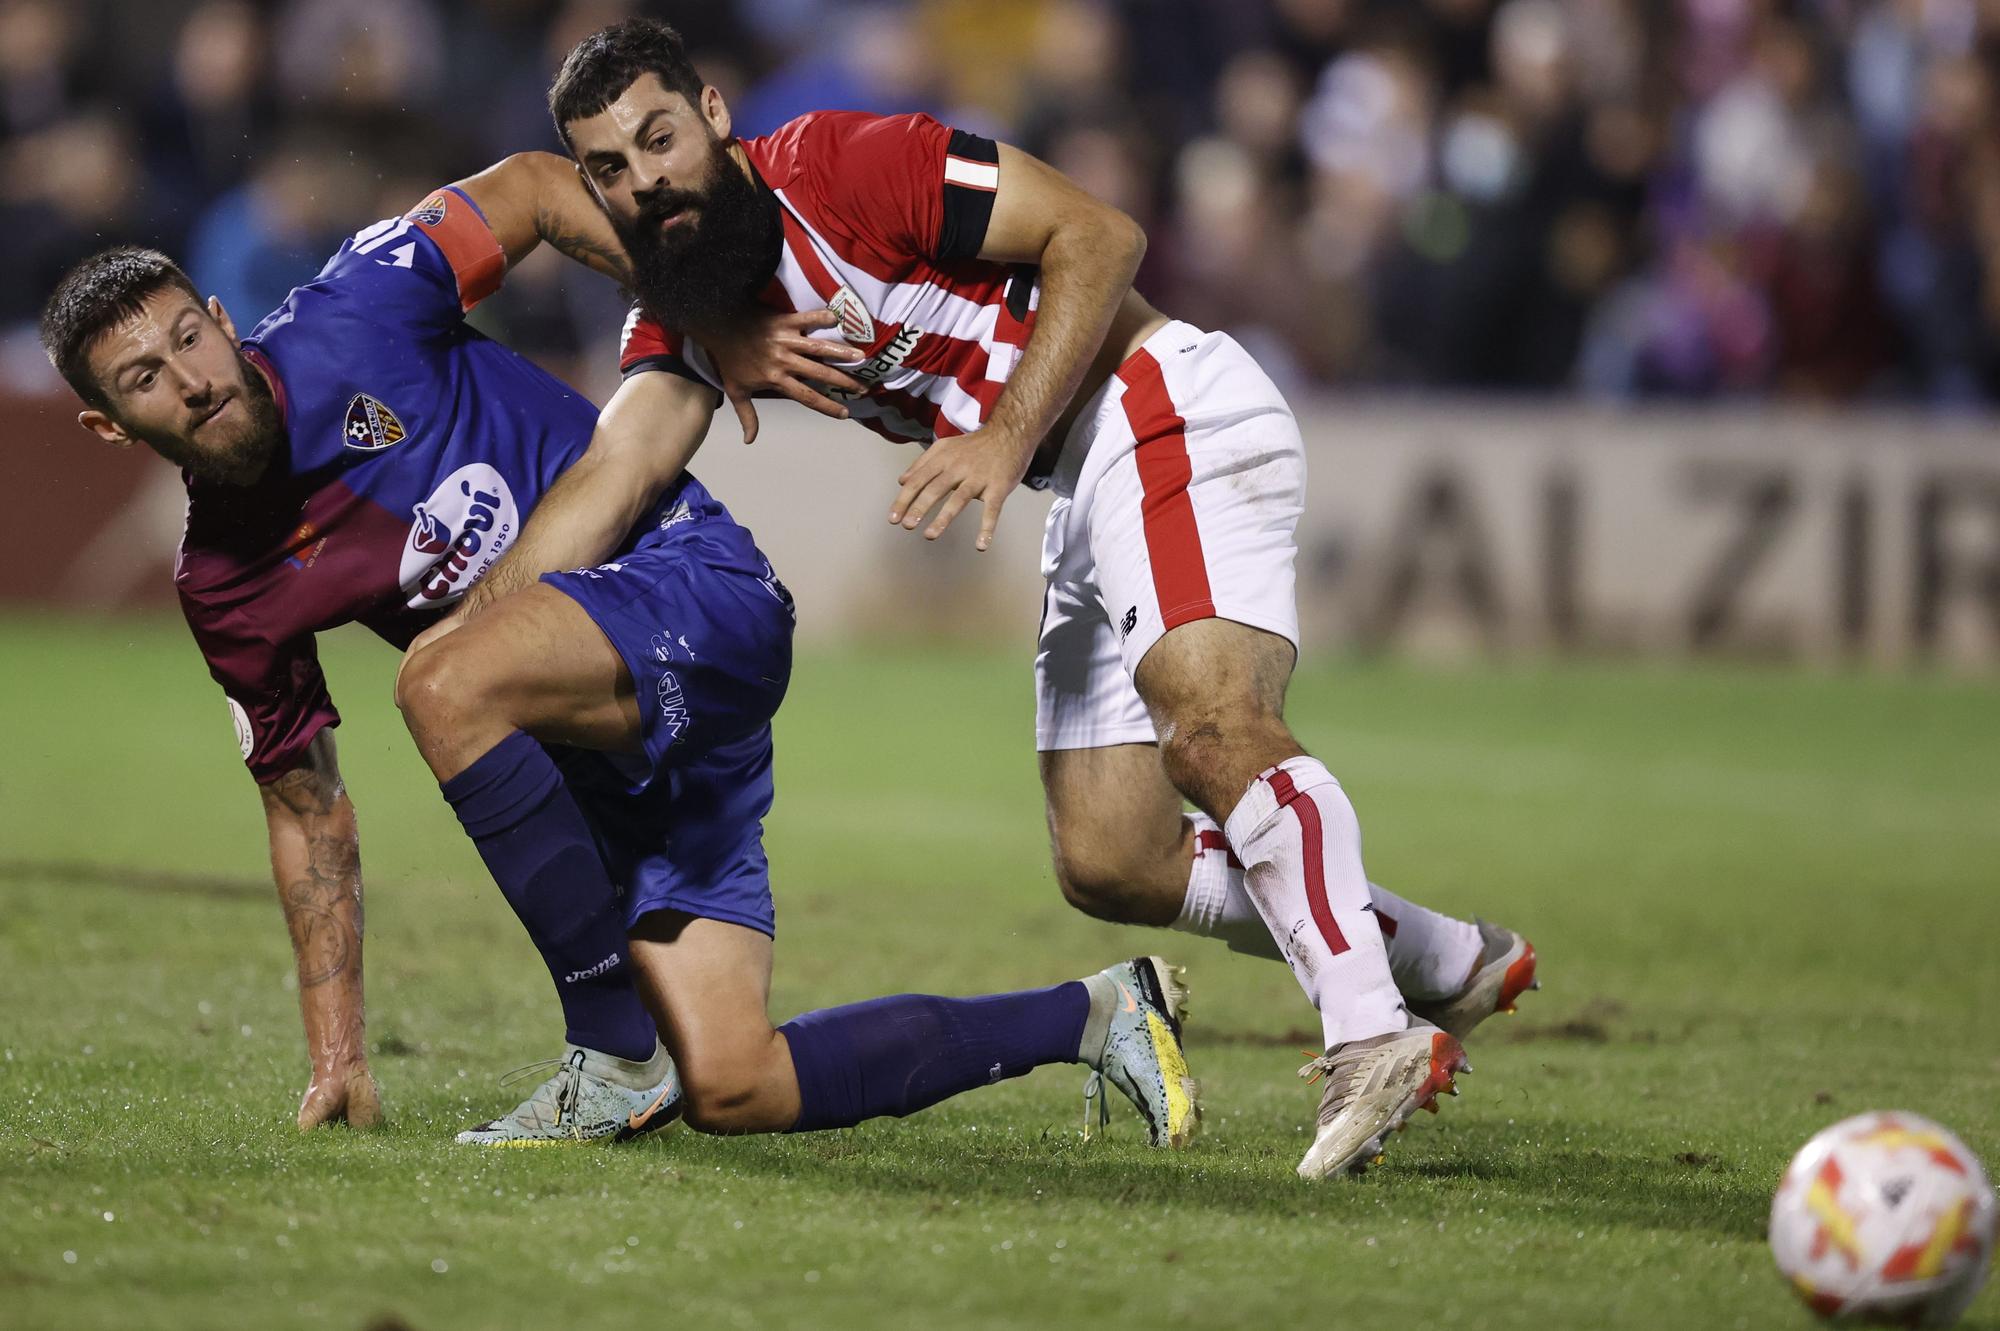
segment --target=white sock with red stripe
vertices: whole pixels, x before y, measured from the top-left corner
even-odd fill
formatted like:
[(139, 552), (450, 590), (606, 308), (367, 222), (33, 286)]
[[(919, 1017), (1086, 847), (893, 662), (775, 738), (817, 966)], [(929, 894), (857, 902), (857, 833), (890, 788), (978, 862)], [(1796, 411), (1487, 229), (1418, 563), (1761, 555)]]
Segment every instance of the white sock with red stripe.
[(1362, 868), (1358, 819), (1339, 784), (1318, 760), (1302, 754), (1271, 768), (1254, 780), (1226, 822), (1225, 833), (1243, 866), (1246, 891), (1320, 1014), (1326, 1047), (1407, 1028), (1409, 1020), (1388, 962), (1382, 932), (1370, 908), (1369, 886)]
[(1186, 896), (1179, 916), (1170, 926), (1180, 931), (1222, 941), (1232, 950), (1273, 960), (1284, 960), (1284, 954), (1245, 889), (1243, 866), (1229, 846), (1222, 828), (1209, 816), (1198, 811), (1186, 816), (1195, 827), (1195, 844)]
[[(1484, 949), (1477, 926), (1411, 902), (1370, 881), (1367, 889), (1383, 938), (1390, 968), (1403, 998), (1433, 1001), (1451, 997), (1462, 987)], [(1283, 952), (1247, 892), (1242, 865), (1230, 848), (1219, 824), (1198, 810), (1186, 816), (1196, 829), (1195, 845), (1186, 897), (1180, 914), (1171, 927), (1182, 932), (1221, 940), (1233, 951), (1273, 960), (1285, 960)]]
[(1406, 900), (1372, 882), (1369, 886), (1374, 911), (1386, 944), (1390, 966), (1399, 989), (1406, 999), (1436, 1002), (1456, 995), (1471, 975), (1485, 948), (1478, 926)]

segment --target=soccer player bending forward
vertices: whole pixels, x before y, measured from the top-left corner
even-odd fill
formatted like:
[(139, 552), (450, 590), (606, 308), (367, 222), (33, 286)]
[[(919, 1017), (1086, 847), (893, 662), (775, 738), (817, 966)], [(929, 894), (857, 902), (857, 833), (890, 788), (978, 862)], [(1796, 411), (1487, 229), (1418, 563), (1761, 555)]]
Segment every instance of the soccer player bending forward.
[[(1046, 591), (1037, 666), (1037, 733), (1057, 875), (1073, 904), (1107, 920), (1172, 926), (1289, 963), (1321, 1017), (1325, 1049), (1301, 1073), (1324, 1078), (1316, 1138), (1298, 1170), (1311, 1179), (1365, 1165), (1417, 1107), (1433, 1108), (1465, 1064), (1459, 1038), (1534, 983), (1534, 950), (1514, 931), (1445, 917), (1368, 883), (1355, 812), (1338, 782), (1288, 729), (1282, 707), (1298, 644), (1293, 565), (1306, 470), (1297, 423), (1275, 386), (1233, 339), (1163, 317), (1129, 286), (1146, 243), (1137, 225), (1025, 153), (920, 116), (809, 113), (764, 138), (735, 139), (724, 99), (701, 79), (671, 28), (637, 19), (587, 37), (568, 57), (549, 96), (559, 132), (630, 257), (638, 300), (622, 354), (627, 378), (604, 418), (654, 423), (653, 447), (678, 457), (701, 437), (700, 388), (709, 407), (764, 387), (827, 379), (826, 340), (853, 353), (838, 392), (849, 415), (890, 440), (928, 446), (903, 474), (888, 519), (935, 539), (973, 499), (984, 504), (978, 547), (989, 545), (1001, 505), (1018, 483), (1054, 490), (1043, 549)], [(593, 519), (619, 482), (578, 471), (528, 527), (549, 568), (599, 559), (612, 530)], [(813, 336), (743, 337), (743, 320), (758, 312), (830, 311), (837, 321)]]
[(273, 865), (295, 954), (312, 1075), (297, 1121), (374, 1123), (382, 1112), (365, 1051), (359, 837), (331, 735), (338, 720), (315, 657), (314, 634), (353, 621), (406, 646), (472, 587), (544, 556), (522, 524), (537, 507), (585, 492), (598, 497), (581, 516), (603, 558), (547, 564), (576, 571), (514, 577), (519, 586), (404, 662), (396, 699), (444, 794), (545, 960), (560, 997), (569, 1040), (554, 1075), (513, 1112), (461, 1134), (460, 1142), (520, 1145), (647, 1132), (680, 1117), (710, 1132), (814, 1130), (903, 1113), (1045, 1063), (1086, 1063), (1134, 1100), (1158, 1145), (1184, 1145), (1198, 1120), (1178, 1034), (1185, 996), (1172, 967), (1145, 957), (1048, 989), (968, 999), (907, 995), (809, 1013), (774, 1030), (767, 1014), (773, 908), (760, 831), (772, 799), (770, 721), (790, 679), (792, 601), (749, 535), (683, 466), (712, 413), (711, 389), (687, 378), (649, 399), (649, 416), (599, 415), (580, 395), (465, 325), (463, 315), (541, 240), (622, 276), (615, 240), (561, 158), (537, 154), (505, 162), (357, 235), (247, 336), (162, 253), (125, 247), (92, 256), (64, 278), (43, 312), (44, 346), (85, 405), (80, 424), (113, 444), (143, 443), (182, 469), (190, 504), (175, 582), (197, 643), (230, 701), (243, 757), (262, 789)]

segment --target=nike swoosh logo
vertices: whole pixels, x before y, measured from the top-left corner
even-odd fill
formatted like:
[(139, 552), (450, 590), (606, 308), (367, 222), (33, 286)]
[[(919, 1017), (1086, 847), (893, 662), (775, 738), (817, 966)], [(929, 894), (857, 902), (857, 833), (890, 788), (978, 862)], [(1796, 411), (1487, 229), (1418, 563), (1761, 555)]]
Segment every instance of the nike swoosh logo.
[(1134, 997), (1128, 988), (1121, 982), (1116, 982), (1123, 1002), (1123, 1011), (1128, 1014), (1138, 1012), (1138, 1006)]
[(635, 1131), (644, 1127), (652, 1118), (674, 1095), (674, 1089), (670, 1088), (661, 1093), (657, 1099), (642, 1112), (629, 1114), (627, 1128)]

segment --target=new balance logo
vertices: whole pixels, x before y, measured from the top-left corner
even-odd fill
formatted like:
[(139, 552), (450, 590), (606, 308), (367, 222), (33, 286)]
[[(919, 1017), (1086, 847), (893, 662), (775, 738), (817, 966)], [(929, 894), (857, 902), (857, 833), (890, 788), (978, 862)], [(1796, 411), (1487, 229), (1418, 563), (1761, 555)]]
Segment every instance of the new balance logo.
[(1121, 639), (1128, 637), (1136, 626), (1138, 609), (1134, 605), (1126, 611), (1120, 623), (1120, 633)]

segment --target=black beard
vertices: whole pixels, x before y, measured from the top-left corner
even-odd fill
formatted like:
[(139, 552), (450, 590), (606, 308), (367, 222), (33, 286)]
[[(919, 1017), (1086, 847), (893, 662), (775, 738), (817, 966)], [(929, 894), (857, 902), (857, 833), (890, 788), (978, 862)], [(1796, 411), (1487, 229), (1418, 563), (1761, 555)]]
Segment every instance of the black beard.
[(166, 459), (203, 481), (247, 488), (262, 479), (286, 437), (283, 420), (270, 387), (262, 372), (238, 351), (243, 383), (242, 400), (247, 419), (243, 432), (218, 446), (203, 447), (179, 436), (159, 436), (134, 430), (133, 434)]
[[(782, 210), (775, 195), (761, 180), (742, 170), (717, 140), (705, 189), (700, 191), (664, 187), (638, 198), (641, 213), (634, 224), (613, 221), (632, 263), (634, 290), (646, 315), (684, 334), (723, 327), (738, 321), (777, 271), (782, 249)], [(663, 233), (660, 219), (690, 205), (696, 209), (692, 218)]]

